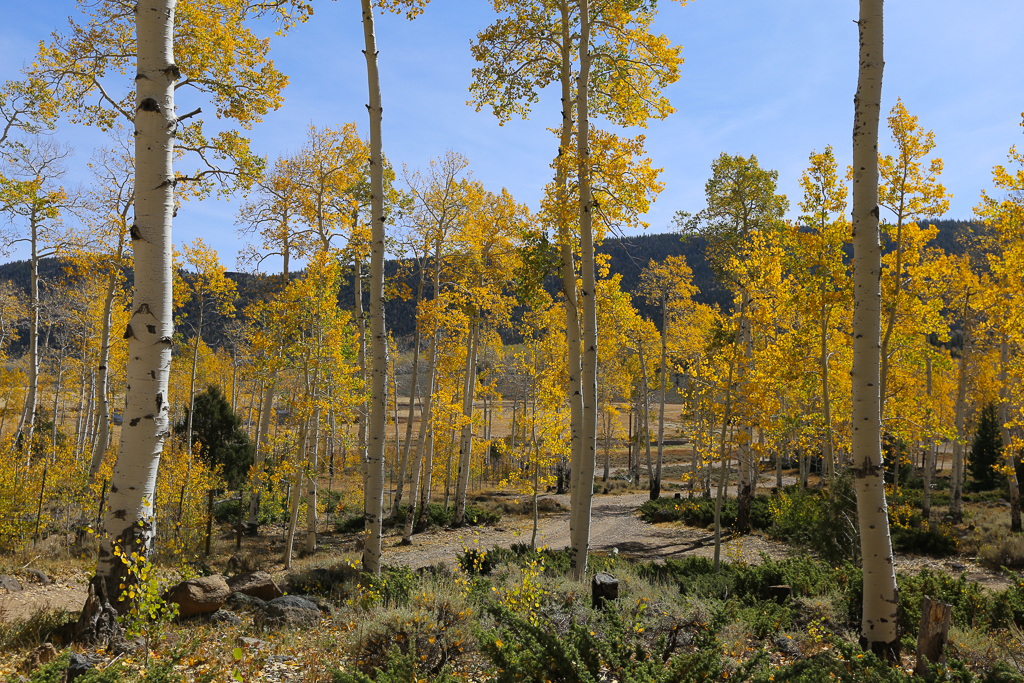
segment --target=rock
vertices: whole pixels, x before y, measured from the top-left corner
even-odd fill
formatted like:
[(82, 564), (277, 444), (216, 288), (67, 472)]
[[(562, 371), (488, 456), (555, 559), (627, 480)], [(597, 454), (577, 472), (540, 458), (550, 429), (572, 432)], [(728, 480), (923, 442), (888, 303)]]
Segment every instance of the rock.
[(967, 570), (967, 566), (963, 564), (959, 563), (951, 563), (950, 568), (954, 571), (959, 572), (963, 572)]
[(55, 659), (58, 655), (57, 651), (51, 643), (46, 643), (31, 651), (19, 667), (24, 673), (30, 673), (40, 666), (45, 664)]
[(241, 593), (267, 601), (285, 595), (265, 570), (236, 575), (227, 580), (227, 584), (233, 593)]
[(112, 639), (108, 647), (108, 652), (114, 656), (125, 655), (133, 656), (147, 651), (147, 644), (144, 636), (139, 636), (131, 640), (127, 640), (123, 636), (119, 635)]
[(334, 614), (334, 605), (328, 600), (319, 596), (309, 595), (297, 594), (294, 596), (314, 604), (323, 614), (330, 615)]
[(255, 650), (263, 648), (265, 645), (265, 641), (250, 637), (240, 636), (236, 638), (235, 646), (250, 650)]
[(224, 609), (220, 609), (211, 613), (200, 615), (200, 618), (211, 624), (228, 625), (241, 625), (241, 619), (233, 613)]
[(605, 602), (609, 600), (617, 600), (619, 591), (619, 580), (609, 574), (603, 573), (594, 574), (592, 581), (592, 607), (595, 609), (603, 609)]
[(314, 627), (320, 623), (321, 613), (317, 605), (305, 599), (296, 596), (288, 595), (270, 601), (254, 616), (254, 624), (259, 628), (302, 627)]
[(213, 575), (189, 580), (178, 584), (168, 589), (163, 596), (166, 601), (178, 604), (179, 608), (179, 618), (186, 618), (200, 614), (215, 612), (223, 606), (231, 592), (229, 587), (223, 576)]
[(662, 523), (675, 521), (675, 514), (674, 510), (666, 509), (657, 509), (653, 516), (654, 523)]
[(39, 582), (40, 583), (45, 586), (50, 585), (52, 582), (48, 576), (40, 570), (36, 569), (27, 569), (26, 571), (36, 577)]
[(19, 592), (23, 590), (23, 588), (20, 582), (12, 576), (8, 575), (0, 575), (0, 588), (3, 588), (9, 592)]
[(254, 611), (261, 610), (267, 602), (259, 598), (242, 593), (235, 592), (230, 594), (225, 604), (226, 608), (236, 611)]
[(788, 656), (797, 657), (801, 655), (801, 652), (792, 639), (780, 633), (775, 636), (774, 642), (776, 649)]
[(95, 668), (95, 664), (88, 658), (77, 653), (71, 653), (68, 666), (66, 671), (65, 682), (70, 683), (89, 670)]

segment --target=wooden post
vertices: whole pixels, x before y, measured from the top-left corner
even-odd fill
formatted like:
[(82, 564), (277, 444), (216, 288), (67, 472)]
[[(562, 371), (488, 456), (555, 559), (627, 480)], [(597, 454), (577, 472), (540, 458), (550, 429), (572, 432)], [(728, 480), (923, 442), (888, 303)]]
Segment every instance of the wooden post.
[(209, 557), (211, 553), (211, 545), (213, 526), (214, 502), (214, 490), (211, 489), (208, 494), (208, 510), (207, 533), (205, 548), (205, 556)]
[(952, 605), (934, 600), (925, 594), (922, 603), (922, 611), (917, 648), (915, 673), (920, 676), (927, 676), (929, 665), (945, 661), (944, 647), (947, 641), (951, 618)]

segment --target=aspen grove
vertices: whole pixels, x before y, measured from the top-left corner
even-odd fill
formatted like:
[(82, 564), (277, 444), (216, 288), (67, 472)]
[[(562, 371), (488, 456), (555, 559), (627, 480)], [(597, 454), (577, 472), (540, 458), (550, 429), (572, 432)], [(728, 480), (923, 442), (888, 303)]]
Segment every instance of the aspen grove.
[[(346, 121), (315, 107), (302, 113), (295, 146), (275, 149), (264, 119), (289, 110), (289, 78), (274, 57), (321, 17), (311, 0), (80, 0), (67, 24), (38, 39), (19, 75), (0, 86), (0, 274), (0, 568), (74, 566), (82, 575), (74, 611), (33, 615), (34, 630), (11, 626), (0, 594), (0, 648), (12, 651), (48, 644), (63, 668), (86, 650), (109, 653), (86, 676), (150, 680), (269, 680), (287, 646), (294, 679), (333, 681), (1024, 680), (1024, 543), (1018, 475), (1024, 473), (1024, 157), (1015, 146), (978, 183), (972, 216), (951, 217), (942, 156), (945, 136), (909, 96), (883, 110), (883, 77), (904, 67), (883, 61), (883, 1), (859, 0), (854, 106), (843, 121), (853, 135), (801, 150), (803, 171), (778, 170), (749, 149), (727, 149), (701, 165), (702, 188), (674, 188), (650, 130), (679, 118), (686, 70), (680, 43), (660, 30), (661, 14), (693, 11), (686, 3), (609, 0), (491, 0), (490, 22), (475, 27), (463, 81), (472, 115), (500, 125), (486, 145), (512, 148), (515, 125), (544, 125), (535, 196), (514, 195), (473, 165), (482, 152), (441, 146), (418, 168), (394, 152), (409, 113), (392, 66), (394, 31), (436, 31), (429, 0), (362, 0), (343, 9), (363, 40), (334, 45), (338, 79), (352, 79), (365, 99), (365, 118)], [(214, 206), (231, 211), (231, 236), (178, 229)], [(211, 629), (233, 628), (227, 650), (193, 631), (200, 611)], [(267, 570), (268, 596), (236, 598), (257, 570)], [(23, 680), (43, 681), (50, 655), (33, 654)], [(276, 629), (301, 624), (310, 630), (306, 645)], [(668, 205), (672, 223), (652, 226), (652, 211)]]

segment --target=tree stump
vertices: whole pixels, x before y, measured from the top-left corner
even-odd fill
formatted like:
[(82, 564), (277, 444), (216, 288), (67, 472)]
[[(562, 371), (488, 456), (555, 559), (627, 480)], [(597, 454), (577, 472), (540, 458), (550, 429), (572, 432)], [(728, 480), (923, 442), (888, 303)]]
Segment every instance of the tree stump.
[(592, 581), (592, 608), (602, 610), (607, 600), (617, 600), (619, 591), (619, 580), (609, 574), (603, 573), (594, 574)]
[(792, 588), (788, 585), (775, 585), (768, 587), (768, 591), (769, 597), (777, 602), (777, 603), (782, 604), (792, 595)]
[(916, 664), (915, 673), (920, 676), (927, 676), (929, 665), (945, 661), (944, 648), (948, 638), (948, 632), (951, 620), (952, 605), (934, 600), (925, 594), (922, 603), (922, 611), (916, 655)]
[(72, 641), (85, 645), (100, 646), (106, 646), (112, 641), (123, 636), (121, 628), (117, 621), (118, 613), (109, 600), (105, 580), (100, 576), (94, 576), (89, 584), (87, 597), (78, 621), (72, 626)]

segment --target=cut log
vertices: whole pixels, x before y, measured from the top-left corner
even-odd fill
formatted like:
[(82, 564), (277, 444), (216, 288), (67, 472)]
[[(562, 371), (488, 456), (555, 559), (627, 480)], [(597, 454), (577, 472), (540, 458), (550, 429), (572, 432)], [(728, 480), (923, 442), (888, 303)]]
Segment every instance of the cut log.
[(603, 573), (594, 574), (592, 581), (592, 607), (595, 609), (603, 609), (605, 602), (609, 600), (617, 600), (619, 591), (619, 580), (609, 574)]
[(950, 625), (952, 608), (950, 604), (937, 601), (925, 595), (922, 602), (922, 611), (917, 648), (915, 673), (920, 676), (926, 676), (930, 665), (941, 662), (945, 662), (944, 648), (946, 644)]

